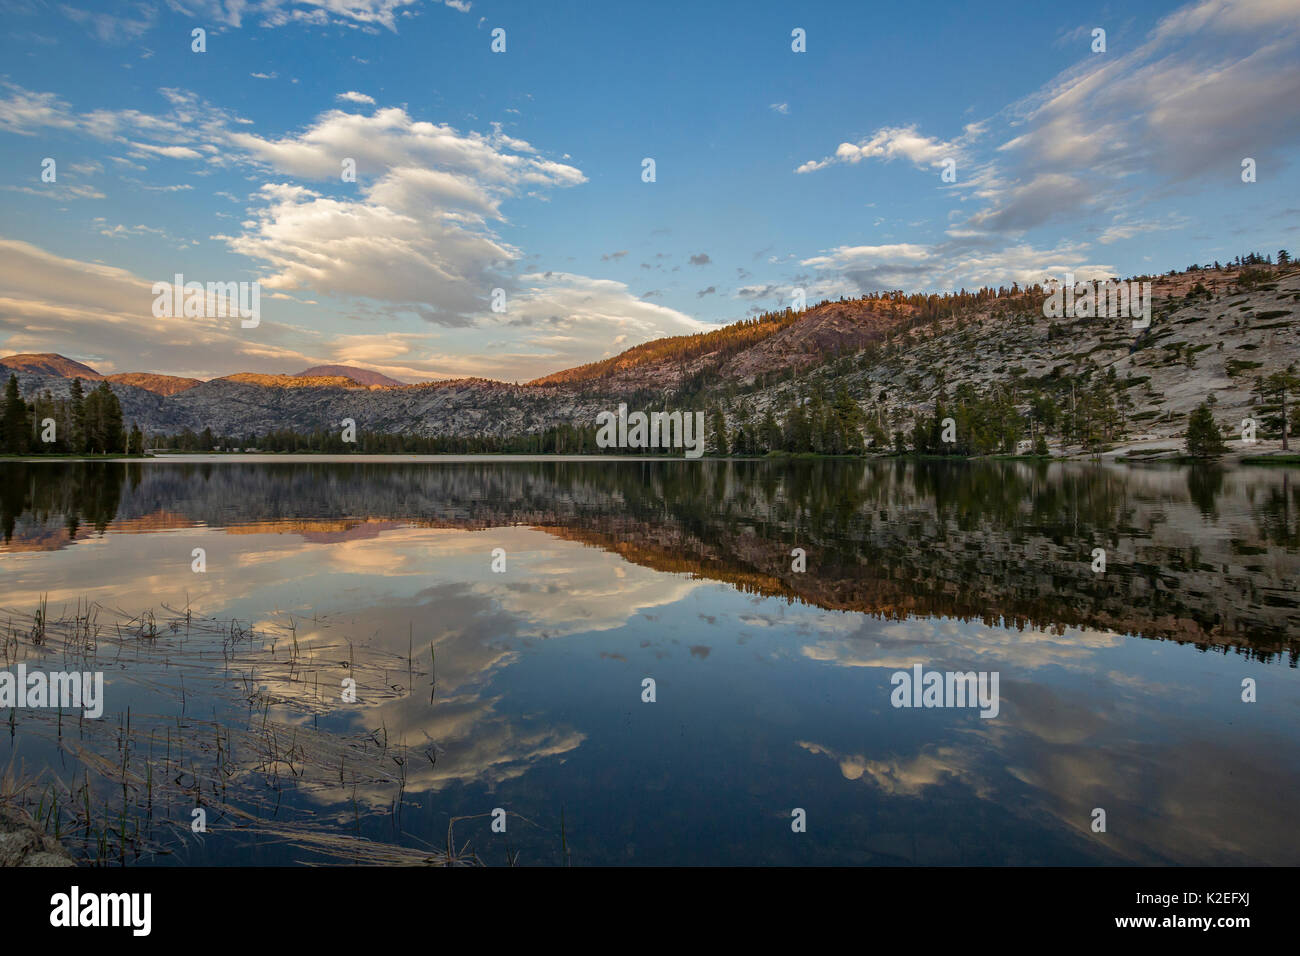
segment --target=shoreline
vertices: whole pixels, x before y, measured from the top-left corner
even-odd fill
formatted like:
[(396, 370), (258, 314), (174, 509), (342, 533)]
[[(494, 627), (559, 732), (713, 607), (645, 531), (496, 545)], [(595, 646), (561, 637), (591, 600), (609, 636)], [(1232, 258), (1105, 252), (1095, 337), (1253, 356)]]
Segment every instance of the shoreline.
[(1029, 463), (1078, 462), (1136, 464), (1160, 463), (1185, 465), (1204, 464), (1266, 466), (1300, 466), (1300, 437), (1293, 435), (1293, 447), (1283, 452), (1280, 439), (1262, 439), (1248, 443), (1241, 440), (1227, 440), (1225, 453), (1211, 460), (1188, 457), (1183, 437), (1175, 435), (1159, 437), (1149, 436), (1124, 440), (1102, 450), (1093, 451), (1077, 446), (1053, 449), (1049, 455), (998, 453), (979, 456), (905, 453), (900, 454), (893, 450), (855, 454), (833, 454), (777, 451), (751, 455), (706, 454), (696, 459), (680, 454), (636, 454), (533, 452), (491, 452), (424, 454), (413, 453), (212, 451), (204, 452), (149, 450), (142, 455), (0, 454), (0, 462), (155, 462), (210, 463), (234, 462), (255, 463), (293, 462), (368, 463), (440, 463), (565, 461), (570, 462), (759, 461), (872, 461), (895, 460), (930, 461), (1012, 461)]

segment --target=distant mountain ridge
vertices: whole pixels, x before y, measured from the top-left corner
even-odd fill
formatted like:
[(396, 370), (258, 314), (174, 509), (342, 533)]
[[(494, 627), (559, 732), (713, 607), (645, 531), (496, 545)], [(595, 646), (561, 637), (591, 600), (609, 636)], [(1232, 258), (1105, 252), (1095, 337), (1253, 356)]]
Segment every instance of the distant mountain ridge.
[(0, 365), (15, 372), (71, 378), (80, 378), (96, 381), (102, 380), (104, 376), (93, 368), (55, 353), (22, 353), (0, 358)]
[[(78, 378), (89, 381), (106, 381), (141, 389), (166, 397), (175, 395), (204, 383), (203, 379), (148, 372), (129, 372), (104, 375), (90, 366), (56, 353), (23, 353), (0, 358), (0, 366), (16, 373), (69, 379)], [(293, 374), (238, 373), (220, 378), (230, 381), (272, 387), (363, 387), (402, 388), (408, 385), (372, 370), (344, 365), (321, 365)]]
[(361, 388), (369, 387), (350, 377), (338, 375), (328, 376), (306, 376), (305, 373), (288, 374), (236, 373), (213, 380), (234, 382), (265, 387), (294, 389), (322, 387)]
[(106, 377), (107, 381), (141, 388), (159, 395), (168, 396), (176, 394), (203, 383), (201, 379), (150, 373), (135, 372), (114, 374)]
[(407, 384), (372, 370), (339, 364), (330, 364), (311, 367), (301, 372), (297, 373), (295, 377), (308, 378), (321, 378), (340, 377), (349, 379), (363, 385), (374, 385), (388, 387), (401, 387)]

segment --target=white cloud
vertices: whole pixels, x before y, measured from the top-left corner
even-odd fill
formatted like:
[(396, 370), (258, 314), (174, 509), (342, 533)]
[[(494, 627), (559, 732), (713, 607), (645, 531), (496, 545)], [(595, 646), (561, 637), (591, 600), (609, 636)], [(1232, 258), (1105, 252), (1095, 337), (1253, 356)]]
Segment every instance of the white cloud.
[(342, 158), (354, 159), (358, 178), (354, 196), (336, 196), (288, 183), (268, 183), (258, 194), (264, 202), (241, 235), (223, 237), (234, 251), (267, 262), (274, 272), (265, 283), (272, 289), (312, 288), (322, 292), (400, 303), (436, 323), (460, 327), (485, 312), (492, 288), (510, 288), (509, 267), (522, 253), (498, 239), (488, 224), (502, 219), (501, 202), (526, 190), (574, 185), (587, 181), (579, 169), (540, 157), (532, 145), (494, 130), (491, 134), (463, 133), (449, 126), (415, 121), (401, 108), (383, 108), (368, 116), (330, 110), (302, 134), (270, 140), (245, 132), (231, 133), (229, 142), (251, 160), (280, 172), (333, 184), (338, 183)]
[(1117, 214), (1112, 222), (1098, 237), (1098, 242), (1104, 245), (1128, 239), (1144, 233), (1180, 229), (1187, 223), (1186, 217), (1176, 216), (1169, 217), (1164, 221), (1131, 220), (1122, 214)]
[(348, 91), (337, 95), (337, 99), (343, 101), (367, 105), (374, 105), (376, 101), (371, 96), (355, 91)]
[(338, 181), (341, 158), (355, 158), (359, 178), (375, 178), (402, 167), (428, 168), (479, 182), (484, 193), (513, 191), (522, 184), (547, 185), (577, 185), (587, 180), (580, 170), (568, 165), (518, 153), (536, 153), (530, 143), (500, 134), (462, 133), (449, 125), (417, 121), (399, 107), (381, 108), (369, 116), (336, 110), (325, 113), (303, 134), (272, 140), (249, 133), (233, 132), (228, 140), (242, 151), (284, 173), (320, 180)]
[(501, 319), (502, 324), (530, 329), (524, 339), (542, 348), (558, 347), (557, 355), (576, 355), (578, 349), (560, 343), (599, 341), (607, 342), (616, 335), (626, 335), (630, 340), (643, 341), (661, 337), (696, 333), (715, 328), (670, 308), (641, 300), (633, 295), (626, 284), (613, 280), (592, 278), (569, 273), (548, 272), (526, 274), (520, 277), (520, 291), (510, 299), (508, 311)]
[(41, 128), (69, 129), (77, 127), (78, 122), (71, 114), (67, 104), (55, 94), (33, 92), (8, 82), (3, 84), (9, 95), (0, 101), (0, 129), (23, 135), (33, 135)]
[(262, 27), (276, 27), (294, 23), (315, 26), (326, 25), (330, 23), (371, 28), (381, 27), (396, 32), (396, 15), (406, 8), (414, 6), (418, 0), (170, 0), (171, 4), (191, 15), (236, 28), (243, 26), (246, 16)]
[(992, 249), (975, 247), (960, 240), (934, 246), (914, 244), (838, 247), (824, 254), (803, 260), (801, 264), (814, 269), (823, 276), (841, 277), (850, 283), (849, 291), (868, 291), (901, 288), (909, 291), (950, 290), (1017, 283), (1023, 286), (1043, 281), (1049, 276), (1071, 271), (1081, 279), (1110, 277), (1117, 274), (1113, 264), (1089, 262), (1086, 243), (1063, 242), (1048, 250), (1021, 243)]
[(141, 153), (176, 159), (202, 159), (202, 154), (193, 148), (181, 146), (164, 146), (153, 144), (137, 142), (131, 142), (131, 147), (134, 155)]
[(857, 143), (842, 142), (833, 155), (818, 161), (810, 160), (797, 167), (796, 173), (805, 174), (836, 164), (856, 164), (865, 159), (880, 159), (887, 162), (901, 157), (919, 167), (934, 167), (942, 165), (946, 159), (964, 160), (970, 145), (983, 131), (982, 125), (972, 124), (966, 127), (962, 136), (950, 142), (919, 134), (914, 126), (881, 128), (870, 137)]
[[(518, 256), (518, 252), (448, 213), (429, 219), (373, 201), (333, 199), (302, 187), (285, 184), (268, 184), (260, 191), (267, 204), (256, 211), (248, 229), (242, 235), (223, 237), (233, 251), (268, 264), (272, 273), (262, 281), (266, 288), (282, 290), (309, 289), (322, 293), (374, 299), (416, 307), (428, 320), (449, 325), (467, 325), (472, 314), (485, 311), (491, 289), (505, 282), (496, 270)], [(392, 181), (381, 181), (381, 189)]]
[(0, 187), (6, 190), (61, 201), (80, 199), (104, 199), (106, 195), (89, 185), (83, 184), (48, 184), (40, 186), (8, 186)]
[(153, 27), (157, 20), (158, 9), (153, 5), (145, 3), (120, 5), (131, 8), (131, 14), (123, 13), (114, 14), (84, 10), (68, 5), (58, 7), (65, 16), (77, 23), (102, 42), (114, 44), (121, 44), (133, 41)]

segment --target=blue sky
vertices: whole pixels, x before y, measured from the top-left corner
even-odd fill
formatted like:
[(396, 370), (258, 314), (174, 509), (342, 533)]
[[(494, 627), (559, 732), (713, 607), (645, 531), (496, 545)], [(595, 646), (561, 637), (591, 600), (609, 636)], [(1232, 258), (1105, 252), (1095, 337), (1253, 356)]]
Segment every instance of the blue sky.
[[(108, 372), (146, 370), (207, 377), (239, 371), (290, 372), (325, 361), (365, 365), (409, 381), (471, 374), (519, 380), (604, 357), (649, 338), (699, 330), (788, 304), (796, 286), (812, 300), (878, 289), (931, 291), (1036, 281), (1065, 272), (1130, 275), (1285, 247), (1296, 251), (1300, 0), (1207, 0), (1185, 4), (536, 3), (436, 2), (429, 0), (181, 0), (93, 5), (19, 0), (7, 3), (0, 78), (0, 351), (58, 351)], [(154, 318), (151, 285), (181, 272), (188, 281), (260, 281), (262, 324), (250, 330), (227, 318)], [(1257, 161), (1257, 181), (1241, 182), (1242, 158)], [(340, 162), (356, 159), (357, 182), (341, 181)], [(192, 28), (206, 29), (206, 53), (192, 52)], [(506, 312), (490, 310), (492, 289), (506, 289)], [(43, 158), (56, 159), (56, 182), (41, 181)], [(492, 29), (505, 29), (506, 52), (491, 52)], [(791, 50), (793, 28), (806, 30), (806, 53)], [(1106, 52), (1091, 51), (1095, 27), (1106, 29)], [(643, 158), (655, 159), (656, 182), (642, 182)], [(956, 182), (940, 179), (945, 159), (956, 162)]]

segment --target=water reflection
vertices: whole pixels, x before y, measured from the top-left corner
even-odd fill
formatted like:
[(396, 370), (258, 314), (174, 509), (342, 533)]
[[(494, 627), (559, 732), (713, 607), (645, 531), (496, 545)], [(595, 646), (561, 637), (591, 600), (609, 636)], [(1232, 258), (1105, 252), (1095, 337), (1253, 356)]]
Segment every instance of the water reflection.
[[(79, 780), (85, 763), (118, 761), (128, 705), (141, 763), (182, 730), (202, 766), (180, 764), (180, 778), (243, 828), (206, 841), (175, 833), (160, 844), (184, 850), (149, 862), (259, 863), (330, 857), (325, 836), (364, 861), (355, 841), (412, 849), (419, 861), (442, 844), (450, 818), (486, 860), (503, 862), (507, 851), (479, 815), (499, 805), (520, 816), (508, 845), (531, 863), (562, 863), (562, 846), (580, 862), (979, 863), (1223, 862), (1297, 863), (1300, 838), (1285, 798), (1300, 773), (1300, 748), (1287, 732), (1300, 709), (1296, 662), (1296, 501), (1286, 472), (992, 464), (541, 461), (437, 464), (44, 463), (0, 466), (2, 607), (27, 613), (45, 599), (51, 620), (74, 618), (93, 601), (103, 612), (97, 646), (76, 643), (74, 625), (36, 647), (10, 619), (6, 661), (89, 656), (109, 669), (111, 719), (74, 737), (50, 715), (20, 710), (0, 751)], [(914, 666), (1001, 672), (1002, 710), (991, 722), (960, 711), (891, 709), (889, 673)], [(117, 630), (109, 611), (189, 608), (193, 621), (144, 639), (142, 619)], [(817, 826), (790, 840), (789, 809), (804, 806)], [(1242, 676), (1268, 688), (1256, 706), (1239, 701)], [(350, 675), (361, 685), (356, 704), (341, 703), (337, 688)], [(236, 623), (237, 636), (200, 629), (199, 619)], [(1107, 808), (1110, 832), (1090, 832), (1092, 808)], [(658, 681), (656, 705), (640, 703), (642, 677)], [(807, 549), (808, 572), (791, 571), (791, 548)], [(1107, 573), (1091, 572), (1094, 547), (1108, 549)], [(205, 549), (207, 572), (191, 572), (192, 549)], [(493, 548), (508, 554), (507, 573), (492, 572)], [(143, 782), (128, 801), (144, 806)]]

